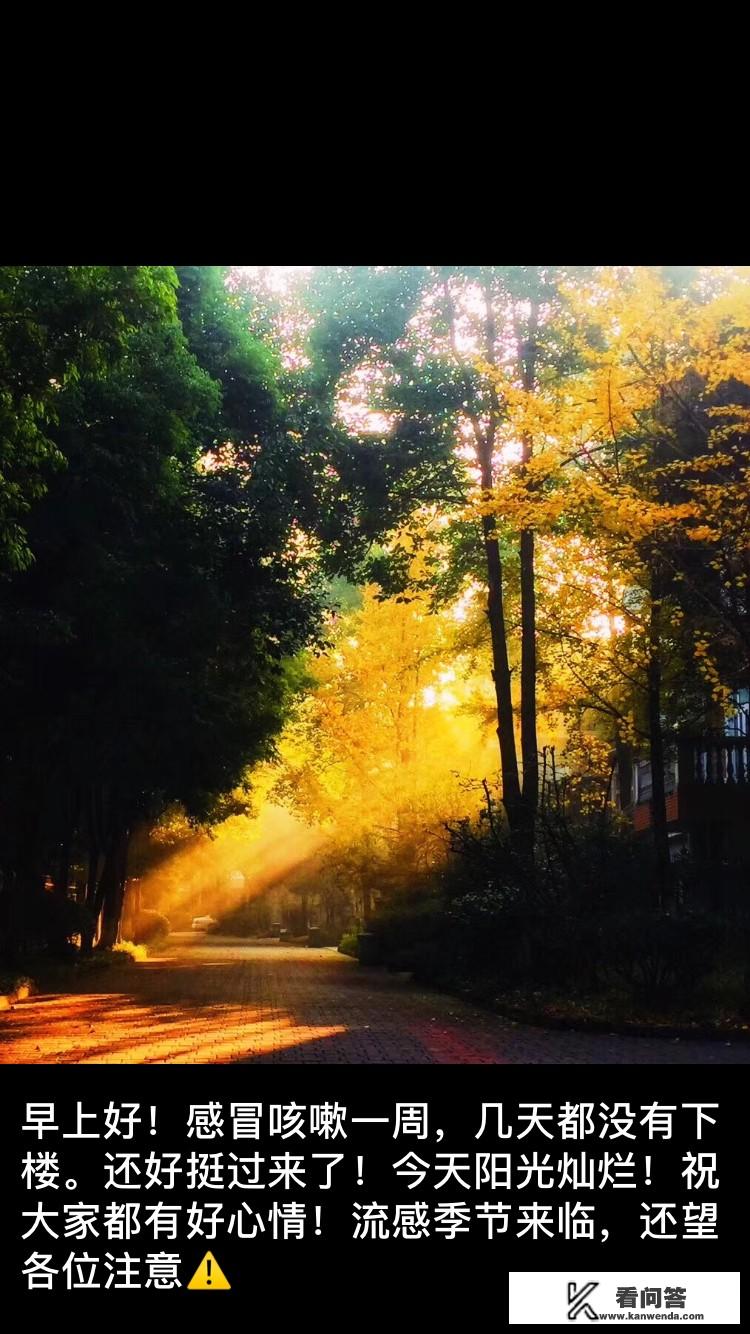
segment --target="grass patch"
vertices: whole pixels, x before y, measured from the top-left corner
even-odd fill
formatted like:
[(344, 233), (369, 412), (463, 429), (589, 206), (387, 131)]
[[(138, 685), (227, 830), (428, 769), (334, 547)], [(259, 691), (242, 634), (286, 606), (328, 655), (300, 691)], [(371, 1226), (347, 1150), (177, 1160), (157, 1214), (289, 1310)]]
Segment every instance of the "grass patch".
[(112, 947), (112, 955), (124, 955), (130, 958), (134, 962), (145, 962), (148, 958), (148, 948), (144, 943), (137, 944), (131, 941), (123, 941)]

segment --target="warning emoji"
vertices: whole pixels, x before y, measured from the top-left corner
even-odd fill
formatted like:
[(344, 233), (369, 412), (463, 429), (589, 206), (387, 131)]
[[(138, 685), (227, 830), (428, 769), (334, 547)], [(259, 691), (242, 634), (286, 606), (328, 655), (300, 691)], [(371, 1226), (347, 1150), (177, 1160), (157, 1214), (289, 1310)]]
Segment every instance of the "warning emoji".
[(211, 1252), (207, 1252), (194, 1274), (188, 1285), (188, 1290), (228, 1290), (231, 1286), (223, 1272), (214, 1258)]

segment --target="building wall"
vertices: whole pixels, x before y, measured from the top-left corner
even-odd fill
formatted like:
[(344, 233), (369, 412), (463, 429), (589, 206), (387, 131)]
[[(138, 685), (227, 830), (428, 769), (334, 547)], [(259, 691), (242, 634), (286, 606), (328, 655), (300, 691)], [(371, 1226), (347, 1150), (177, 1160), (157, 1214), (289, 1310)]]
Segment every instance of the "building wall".
[[(652, 822), (651, 803), (647, 801), (635, 806), (633, 810), (633, 825), (636, 830), (640, 831), (650, 827)], [(666, 816), (668, 824), (675, 822), (679, 819), (679, 810), (678, 791), (673, 791), (666, 796)]]

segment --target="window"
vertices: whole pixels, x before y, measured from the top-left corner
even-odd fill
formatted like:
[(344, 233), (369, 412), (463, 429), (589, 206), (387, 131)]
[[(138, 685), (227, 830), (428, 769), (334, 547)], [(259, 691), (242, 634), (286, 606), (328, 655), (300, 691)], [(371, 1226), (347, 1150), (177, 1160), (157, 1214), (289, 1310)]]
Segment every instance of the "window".
[[(637, 805), (653, 800), (653, 778), (651, 762), (647, 760), (642, 759), (636, 761), (634, 767), (634, 799)], [(664, 781), (665, 795), (669, 795), (675, 792), (678, 780), (677, 767), (677, 759), (675, 755), (666, 754), (664, 764)]]
[(750, 717), (750, 687), (737, 688), (732, 694), (731, 701), (733, 713), (725, 722), (724, 732), (727, 737), (748, 737), (750, 733), (749, 721)]
[(653, 787), (652, 780), (652, 770), (650, 761), (644, 760), (637, 760), (635, 766), (635, 799), (638, 804), (651, 800)]

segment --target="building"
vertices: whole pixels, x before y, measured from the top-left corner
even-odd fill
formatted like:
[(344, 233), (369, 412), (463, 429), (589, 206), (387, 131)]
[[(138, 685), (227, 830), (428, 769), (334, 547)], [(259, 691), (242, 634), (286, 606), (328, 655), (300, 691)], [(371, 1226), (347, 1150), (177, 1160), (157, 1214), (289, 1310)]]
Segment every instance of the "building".
[[(722, 732), (680, 736), (667, 756), (665, 768), (666, 812), (671, 857), (674, 861), (686, 855), (703, 862), (750, 863), (750, 689), (742, 686), (733, 693), (734, 713), (726, 720)], [(613, 801), (629, 814), (636, 832), (648, 831), (652, 823), (652, 777), (650, 760), (636, 757), (632, 762), (632, 773), (623, 779), (622, 772), (613, 784)]]

